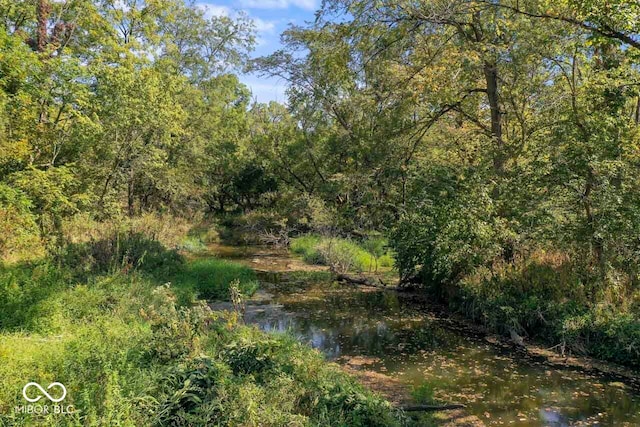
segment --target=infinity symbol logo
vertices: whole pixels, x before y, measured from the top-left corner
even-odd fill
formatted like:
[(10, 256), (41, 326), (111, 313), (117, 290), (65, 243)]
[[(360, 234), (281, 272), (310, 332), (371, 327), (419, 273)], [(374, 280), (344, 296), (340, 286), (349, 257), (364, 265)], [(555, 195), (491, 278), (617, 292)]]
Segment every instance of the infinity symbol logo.
[(62, 396), (57, 399), (53, 397), (39, 384), (34, 382), (30, 382), (25, 385), (22, 391), (23, 397), (28, 401), (33, 403), (38, 401), (43, 397), (40, 395), (35, 398), (28, 397), (27, 392), (28, 389), (33, 386), (40, 390), (41, 393), (45, 396), (51, 401), (55, 403), (59, 402), (65, 399), (67, 392), (66, 387), (62, 384), (58, 382), (54, 382), (48, 385), (47, 390), (51, 389), (52, 387), (59, 386), (62, 390)]

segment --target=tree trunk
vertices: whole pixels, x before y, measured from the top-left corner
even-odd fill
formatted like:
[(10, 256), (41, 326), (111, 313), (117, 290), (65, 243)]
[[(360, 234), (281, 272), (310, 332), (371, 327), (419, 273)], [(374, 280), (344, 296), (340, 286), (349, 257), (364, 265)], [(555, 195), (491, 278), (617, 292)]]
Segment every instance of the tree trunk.
[(134, 173), (133, 169), (130, 169), (127, 190), (127, 196), (128, 216), (133, 217), (135, 213), (134, 204), (135, 206), (134, 193)]
[(494, 169), (499, 176), (503, 174), (504, 168), (504, 142), (502, 136), (502, 119), (499, 102), (498, 75), (496, 63), (484, 61), (484, 72), (487, 89), (487, 96), (490, 109), (491, 121), (491, 133), (495, 143), (493, 159)]

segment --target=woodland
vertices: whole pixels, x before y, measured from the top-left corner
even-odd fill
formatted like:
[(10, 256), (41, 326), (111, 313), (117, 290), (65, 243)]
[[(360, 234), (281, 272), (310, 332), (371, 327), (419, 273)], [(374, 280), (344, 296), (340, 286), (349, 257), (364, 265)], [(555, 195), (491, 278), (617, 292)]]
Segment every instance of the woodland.
[[(267, 57), (252, 57), (257, 31), (248, 15), (209, 16), (195, 4), (178, 0), (0, 0), (0, 425), (406, 425), (412, 421), (393, 405), (290, 336), (265, 334), (231, 314), (213, 313), (204, 301), (249, 298), (261, 285), (253, 269), (230, 261), (193, 255), (208, 244), (221, 241), (286, 248), (310, 264), (326, 265), (332, 275), (360, 275), (397, 289), (420, 293), (455, 314), (498, 335), (554, 347), (560, 354), (584, 356), (637, 369), (640, 363), (640, 2), (629, 0), (324, 0), (313, 22), (290, 26), (281, 36), (282, 48)], [(77, 411), (67, 417), (15, 414), (27, 379), (64, 383)], [(240, 79), (242, 72), (286, 81), (286, 103), (258, 103)]]

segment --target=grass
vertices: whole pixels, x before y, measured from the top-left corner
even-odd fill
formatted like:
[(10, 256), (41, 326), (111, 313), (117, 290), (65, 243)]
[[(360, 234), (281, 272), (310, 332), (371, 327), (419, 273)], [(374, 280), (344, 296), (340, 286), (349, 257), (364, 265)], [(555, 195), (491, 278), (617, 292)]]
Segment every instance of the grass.
[[(354, 240), (334, 237), (323, 237), (316, 235), (311, 234), (292, 238), (290, 248), (293, 253), (301, 255), (303, 260), (310, 264), (329, 265), (343, 271), (354, 270), (360, 272), (370, 272), (375, 271), (379, 268), (392, 268), (394, 264), (393, 256), (386, 248), (386, 241), (379, 238), (372, 238), (360, 243)], [(365, 247), (369, 247), (373, 251), (368, 251)]]
[[(209, 297), (226, 298), (228, 285), (232, 279), (239, 279), (244, 292), (249, 293), (257, 286), (251, 269), (238, 264), (212, 259), (204, 259), (172, 265), (172, 284), (167, 284), (145, 266), (146, 261), (154, 263), (159, 259), (174, 259), (159, 252), (157, 257), (140, 257), (136, 268), (84, 268), (94, 263), (60, 264), (65, 257), (17, 266), (0, 266), (0, 426), (152, 425), (337, 426), (399, 426), (405, 422), (386, 401), (369, 392), (335, 365), (326, 363), (320, 354), (285, 335), (269, 335), (234, 322), (234, 316), (220, 317), (198, 298)], [(75, 413), (39, 415), (16, 413), (13, 407), (26, 404), (20, 391), (30, 380), (46, 385), (56, 381), (63, 383), (68, 391), (64, 404), (74, 406)], [(106, 266), (119, 266), (121, 259), (107, 261)], [(120, 258), (122, 251), (108, 252)], [(69, 259), (78, 260), (78, 251)]]
[(550, 262), (549, 256), (535, 254), (529, 258), (510, 264), (497, 264), (490, 270), (484, 267), (477, 268), (474, 273), (462, 278), (458, 283), (444, 284), (432, 284), (430, 289), (436, 295), (441, 295), (449, 307), (494, 330), (507, 335), (513, 330), (519, 334), (552, 346), (560, 345), (569, 353), (589, 356), (640, 368), (640, 291), (619, 286), (612, 286), (604, 291), (588, 294), (591, 287), (568, 260)]
[(240, 289), (244, 295), (251, 295), (258, 289), (258, 284), (255, 272), (250, 268), (240, 264), (229, 261), (212, 258), (197, 259), (183, 266), (174, 276), (172, 282), (174, 286), (180, 289), (180, 292), (191, 291), (195, 292), (197, 298), (210, 300), (213, 299), (226, 299), (229, 294), (229, 286), (233, 280), (238, 280), (240, 285)]
[(316, 235), (304, 235), (302, 236), (291, 239), (290, 244), (290, 250), (294, 253), (302, 256), (304, 261), (310, 264), (322, 264), (323, 259), (318, 250), (318, 247), (323, 239)]

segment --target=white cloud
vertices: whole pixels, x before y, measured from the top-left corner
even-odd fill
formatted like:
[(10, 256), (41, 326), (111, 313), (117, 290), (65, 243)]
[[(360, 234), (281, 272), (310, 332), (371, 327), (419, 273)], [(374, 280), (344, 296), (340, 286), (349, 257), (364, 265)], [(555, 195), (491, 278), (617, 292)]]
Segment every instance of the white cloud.
[(317, 7), (317, 0), (240, 0), (239, 2), (242, 7), (258, 9), (285, 9), (292, 6), (307, 10), (315, 10)]
[[(202, 3), (197, 3), (196, 7), (204, 11), (205, 17), (209, 19), (215, 16), (220, 16), (233, 17), (239, 12), (223, 5), (219, 5)], [(274, 34), (276, 27), (276, 22), (266, 20), (256, 17), (250, 17), (253, 21), (257, 32), (261, 33)]]
[(267, 21), (260, 18), (250, 18), (253, 20), (256, 30), (260, 33), (268, 33), (272, 34), (275, 30), (276, 24), (274, 21)]
[(232, 12), (230, 8), (226, 6), (220, 5), (209, 4), (201, 3), (196, 3), (196, 7), (204, 11), (205, 17), (209, 19), (214, 16), (230, 16)]

